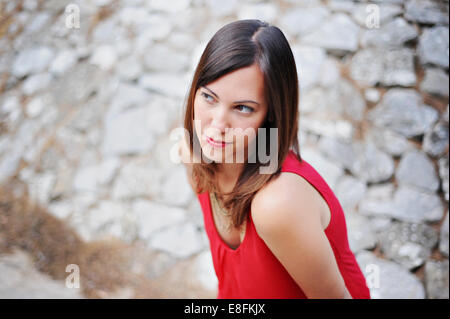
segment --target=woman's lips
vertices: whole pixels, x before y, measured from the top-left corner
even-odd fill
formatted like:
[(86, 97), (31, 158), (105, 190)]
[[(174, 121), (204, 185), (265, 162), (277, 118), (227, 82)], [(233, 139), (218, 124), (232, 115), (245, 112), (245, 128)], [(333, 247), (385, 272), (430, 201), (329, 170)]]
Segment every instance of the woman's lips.
[(229, 144), (231, 143), (221, 142), (215, 141), (215, 140), (207, 136), (206, 135), (206, 139), (209, 144), (215, 147), (224, 147), (228, 144)]

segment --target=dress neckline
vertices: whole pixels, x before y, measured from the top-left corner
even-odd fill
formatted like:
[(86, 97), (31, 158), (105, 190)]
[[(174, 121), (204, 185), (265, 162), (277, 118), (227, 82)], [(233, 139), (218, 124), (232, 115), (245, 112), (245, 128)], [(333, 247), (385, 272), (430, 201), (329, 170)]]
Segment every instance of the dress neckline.
[(251, 212), (249, 211), (247, 216), (246, 227), (244, 237), (242, 241), (236, 249), (231, 248), (222, 238), (219, 233), (217, 229), (215, 224), (214, 219), (212, 208), (212, 205), (210, 196), (210, 192), (208, 191), (207, 193), (209, 213), (209, 219), (214, 232), (216, 237), (218, 238), (220, 245), (224, 247), (227, 251), (229, 251), (233, 253), (236, 253), (240, 251), (242, 246), (246, 243), (249, 231), (250, 221), (250, 214)]

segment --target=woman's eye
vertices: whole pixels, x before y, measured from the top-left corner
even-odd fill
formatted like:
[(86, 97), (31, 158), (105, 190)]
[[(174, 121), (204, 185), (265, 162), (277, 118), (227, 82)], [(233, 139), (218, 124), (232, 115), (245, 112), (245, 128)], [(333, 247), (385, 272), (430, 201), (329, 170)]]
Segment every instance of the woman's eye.
[(202, 95), (205, 99), (206, 100), (208, 101), (206, 102), (212, 102), (214, 101), (213, 97), (206, 93), (203, 92), (201, 93)]
[(239, 105), (236, 107), (242, 110), (242, 108), (246, 109), (247, 110), (242, 113), (251, 113), (253, 112), (253, 108), (249, 107), (245, 105)]

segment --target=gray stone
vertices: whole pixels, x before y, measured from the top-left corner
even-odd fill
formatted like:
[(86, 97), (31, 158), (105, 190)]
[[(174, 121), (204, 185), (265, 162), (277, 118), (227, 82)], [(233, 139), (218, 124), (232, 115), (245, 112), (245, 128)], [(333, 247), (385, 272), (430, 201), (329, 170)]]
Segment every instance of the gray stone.
[(403, 267), (394, 262), (386, 260), (376, 257), (372, 252), (362, 251), (356, 255), (357, 261), (366, 278), (372, 299), (425, 299), (425, 290), (422, 284), (418, 278)]
[(397, 222), (393, 222), (387, 229), (379, 233), (380, 241), (380, 248), (386, 257), (400, 264), (408, 269), (415, 269), (423, 264), (431, 254), (431, 249), (435, 246), (438, 241), (438, 233), (431, 227), (424, 224)]
[(306, 91), (310, 88), (316, 85), (319, 81), (319, 76), (320, 78), (322, 64), (324, 63), (326, 57), (326, 53), (322, 48), (301, 46), (293, 46), (292, 49), (296, 64), (298, 75), (300, 80), (299, 84), (302, 91)]
[(437, 191), (439, 187), (439, 179), (433, 163), (426, 154), (418, 150), (412, 150), (404, 154), (402, 157), (396, 171), (396, 179), (399, 185), (405, 184), (427, 190), (433, 192)]
[(434, 222), (438, 221), (443, 217), (444, 209), (440, 197), (434, 193), (430, 193), (414, 188), (407, 186), (400, 186), (397, 190), (394, 196), (394, 200), (391, 213), (391, 216), (399, 220), (416, 223), (427, 221)]
[(108, 155), (142, 154), (151, 150), (155, 142), (155, 139), (148, 124), (149, 119), (152, 115), (147, 108), (140, 107), (126, 111), (115, 116), (104, 119), (105, 133), (102, 148), (103, 154)]
[(358, 38), (360, 29), (346, 14), (338, 13), (333, 15), (330, 19), (322, 24), (318, 28), (301, 39), (301, 43), (304, 44), (322, 47), (333, 53), (341, 54), (347, 52), (355, 52), (358, 47)]
[(390, 217), (392, 213), (394, 190), (395, 192), (395, 186), (391, 183), (386, 183), (382, 184), (374, 185), (368, 187), (367, 191), (364, 198), (361, 201), (359, 205), (358, 211), (362, 214), (375, 217), (381, 217), (385, 218)]
[(367, 249), (372, 249), (377, 245), (377, 240), (376, 233), (372, 230), (370, 222), (368, 217), (359, 214), (348, 210), (345, 214), (346, 222), (348, 233), (348, 238), (350, 247), (353, 253), (356, 253), (362, 250)]
[(276, 4), (272, 3), (257, 3), (253, 4), (251, 3), (247, 4), (243, 3), (238, 9), (236, 14), (239, 20), (246, 19), (260, 19), (266, 21), (270, 23), (274, 23), (276, 18), (279, 16), (279, 8)]
[(167, 96), (180, 98), (184, 98), (187, 93), (188, 95), (189, 78), (185, 75), (181, 75), (176, 73), (160, 72), (153, 72), (151, 73), (147, 73), (141, 76), (138, 81), (139, 86), (150, 91), (156, 92)]
[(186, 176), (185, 167), (179, 164), (176, 168), (172, 169), (167, 175), (161, 186), (161, 200), (166, 203), (178, 206), (187, 206), (192, 198), (193, 192), (191, 187), (188, 181)]
[(148, 196), (151, 198), (158, 198), (160, 195), (160, 186), (162, 181), (163, 173), (159, 169), (143, 163), (135, 163), (131, 162), (122, 167), (118, 176), (114, 182), (114, 185), (112, 191), (112, 197), (120, 200), (128, 198), (133, 198), (143, 196)]
[(439, 251), (443, 254), (448, 257), (449, 255), (449, 211), (447, 210), (446, 216), (441, 226), (440, 230), (440, 234)]
[(199, 254), (196, 258), (196, 272), (197, 280), (207, 289), (212, 291), (217, 290), (218, 285), (218, 281), (217, 276), (215, 272), (211, 254), (210, 250), (205, 250)]
[(336, 189), (339, 178), (343, 175), (344, 171), (343, 167), (337, 162), (331, 160), (316, 150), (318, 148), (304, 147), (302, 153), (302, 158), (313, 165), (315, 169), (322, 177), (332, 189)]
[(423, 65), (430, 64), (437, 65), (445, 68), (449, 68), (449, 31), (448, 27), (440, 26), (427, 29), (425, 29), (419, 39), (418, 49), (418, 53), (420, 61)]
[(394, 17), (402, 13), (403, 10), (400, 6), (392, 4), (380, 4), (375, 7), (378, 9), (379, 17), (379, 24), (372, 26), (373, 22), (369, 19), (371, 14), (375, 12), (366, 4), (361, 3), (354, 6), (353, 10), (351, 12), (354, 19), (362, 26), (367, 28), (383, 26), (388, 22)]
[(149, 242), (149, 246), (154, 249), (161, 250), (179, 258), (186, 258), (203, 250), (205, 247), (200, 234), (193, 223), (189, 222), (185, 222), (160, 231), (153, 235)]
[(327, 138), (328, 139), (321, 139), (319, 146), (322, 151), (331, 158), (339, 162), (352, 172), (357, 177), (366, 182), (381, 182), (389, 179), (394, 174), (394, 163), (391, 157), (377, 148), (372, 142), (363, 142), (359, 141), (352, 143), (345, 143)]
[(364, 47), (401, 47), (404, 43), (417, 38), (418, 34), (417, 30), (412, 25), (407, 23), (404, 19), (399, 17), (378, 29), (374, 29), (368, 30), (364, 32), (361, 38), (361, 45)]
[(52, 73), (56, 75), (60, 75), (64, 73), (64, 72), (72, 67), (77, 61), (77, 57), (73, 50), (65, 49), (67, 50), (61, 50), (56, 56), (51, 63), (49, 70)]
[(423, 140), (423, 150), (433, 157), (437, 157), (442, 155), (447, 150), (449, 143), (449, 128), (448, 123), (439, 122), (433, 127), (434, 128), (426, 133)]
[[(0, 298), (5, 299), (77, 299), (84, 298), (79, 288), (69, 288), (63, 280), (56, 280), (46, 274), (40, 272), (35, 269), (32, 258), (29, 254), (21, 250), (15, 250), (12, 254), (4, 255), (0, 255)], [(84, 282), (80, 282), (80, 289), (82, 285)]]
[(438, 261), (431, 260), (426, 262), (425, 267), (425, 285), (428, 299), (449, 299), (449, 262), (448, 260)]
[(367, 133), (366, 138), (371, 141), (374, 142), (377, 147), (391, 155), (397, 157), (401, 156), (405, 152), (413, 147), (404, 136), (389, 129), (378, 129), (371, 126)]
[(155, 232), (181, 222), (186, 219), (186, 212), (178, 207), (173, 207), (150, 201), (146, 200), (135, 200), (132, 205), (132, 209), (137, 216), (137, 222), (139, 227), (138, 234), (140, 239), (149, 240)]
[(330, 11), (323, 6), (316, 6), (318, 7), (298, 8), (289, 11), (284, 15), (280, 18), (280, 24), (281, 28), (292, 35), (301, 37), (310, 33), (316, 29), (330, 16)]
[(425, 24), (447, 24), (447, 26), (449, 22), (448, 13), (448, 3), (446, 4), (440, 1), (422, 0), (409, 0), (405, 6), (405, 18), (412, 21)]
[(390, 89), (384, 96), (381, 102), (373, 109), (368, 112), (367, 118), (377, 127), (390, 129), (403, 135), (408, 138), (421, 135), (430, 129), (434, 123), (438, 120), (439, 115), (437, 111), (431, 107), (422, 104), (421, 96), (415, 91), (410, 89)]
[(149, 45), (143, 58), (144, 64), (146, 68), (150, 71), (163, 72), (181, 72), (186, 70), (188, 66), (189, 62), (189, 56), (182, 52), (178, 52), (169, 48), (165, 45), (157, 44), (159, 45), (153, 44)]
[(362, 86), (375, 86), (377, 83), (385, 86), (392, 86), (397, 85), (406, 87), (415, 85), (417, 79), (415, 74), (414, 65), (414, 53), (411, 49), (405, 48), (392, 49), (380, 48), (369, 48), (358, 51), (353, 58), (350, 67), (350, 76)]
[(108, 45), (104, 44), (105, 45), (100, 45), (95, 48), (93, 53), (90, 58), (89, 62), (94, 65), (98, 66), (101, 69), (106, 71), (111, 69), (114, 68), (117, 60), (117, 53), (112, 45)]
[(36, 74), (29, 77), (23, 82), (22, 90), (25, 95), (32, 95), (46, 88), (50, 83), (52, 79), (51, 75), (48, 73), (39, 73), (41, 74)]
[(444, 196), (447, 202), (449, 201), (449, 157), (448, 152), (445, 156), (441, 157), (438, 161), (439, 170), (439, 174), (441, 181), (441, 186), (445, 196)]
[(15, 77), (20, 78), (26, 75), (42, 72), (47, 68), (51, 61), (54, 55), (54, 53), (52, 49), (48, 47), (42, 46), (26, 49), (21, 51), (16, 58), (12, 66), (11, 72)]
[(445, 97), (449, 97), (449, 75), (442, 70), (438, 68), (427, 68), (425, 71), (425, 76), (420, 86), (421, 90), (431, 94), (439, 95)]
[(362, 181), (349, 175), (344, 175), (339, 181), (337, 185), (336, 191), (336, 195), (341, 205), (345, 209), (345, 208), (354, 209), (364, 197), (367, 189), (367, 185)]

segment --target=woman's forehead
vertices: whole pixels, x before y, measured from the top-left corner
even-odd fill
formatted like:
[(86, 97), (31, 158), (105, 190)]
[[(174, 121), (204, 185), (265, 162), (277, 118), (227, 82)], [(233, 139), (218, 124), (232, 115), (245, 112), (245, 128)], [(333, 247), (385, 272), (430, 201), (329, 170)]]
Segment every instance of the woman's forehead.
[(253, 65), (235, 70), (206, 85), (206, 87), (214, 92), (220, 100), (230, 101), (232, 102), (236, 100), (252, 100), (262, 104), (264, 95), (264, 77), (259, 67), (255, 63)]

